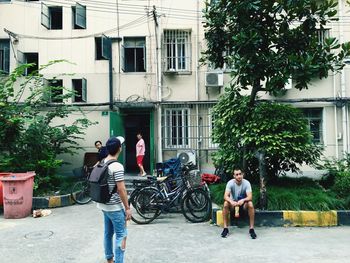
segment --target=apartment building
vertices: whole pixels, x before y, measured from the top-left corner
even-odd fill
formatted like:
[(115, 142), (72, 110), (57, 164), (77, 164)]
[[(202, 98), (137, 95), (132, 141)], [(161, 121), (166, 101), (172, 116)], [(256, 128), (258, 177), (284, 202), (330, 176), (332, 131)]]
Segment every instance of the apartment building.
[[(229, 79), (230, 69), (212, 69), (200, 64), (199, 59), (205, 46), (202, 12), (204, 1), (186, 0), (171, 1), (167, 0), (129, 0), (39, 1), (0, 0), (0, 69), (9, 72), (22, 63), (35, 63), (40, 66), (46, 64), (50, 61), (63, 59), (71, 62), (56, 64), (44, 70), (45, 79), (50, 80), (56, 78), (57, 85), (76, 91), (77, 95), (64, 102), (80, 106), (86, 117), (99, 123), (87, 129), (86, 138), (80, 144), (88, 151), (94, 151), (94, 140), (100, 140), (105, 142), (110, 135), (124, 135), (126, 139), (122, 158), (127, 172), (137, 172), (135, 156), (136, 133), (142, 132), (147, 148), (145, 162), (146, 171), (152, 172), (157, 162), (181, 155), (196, 163), (201, 170), (214, 170), (211, 159), (211, 154), (218, 146), (211, 140), (212, 120), (211, 110)], [(265, 94), (258, 94), (263, 98), (283, 101), (303, 109), (308, 120), (316, 142), (325, 145), (325, 155), (338, 157), (349, 150), (349, 111), (347, 103), (349, 70), (345, 68), (341, 74), (333, 75), (325, 80), (314, 82), (307, 91), (292, 90), (293, 84), (286, 88), (286, 94), (279, 98), (271, 97)], [(334, 23), (326, 32), (320, 32), (321, 39), (328, 34), (339, 38), (343, 41), (350, 39), (348, 28), (346, 21), (348, 8), (343, 1), (339, 1), (339, 21)], [(83, 165), (83, 151), (76, 156), (62, 156), (72, 163), (64, 166), (62, 172), (70, 172), (74, 168)], [(52, 103), (58, 103), (63, 101), (56, 101), (53, 95)]]

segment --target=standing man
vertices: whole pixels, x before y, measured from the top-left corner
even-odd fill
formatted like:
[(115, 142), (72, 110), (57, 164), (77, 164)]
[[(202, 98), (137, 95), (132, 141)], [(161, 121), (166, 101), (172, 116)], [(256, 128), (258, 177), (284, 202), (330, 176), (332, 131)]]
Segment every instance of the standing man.
[(233, 176), (234, 178), (229, 181), (226, 186), (224, 197), (223, 216), (223, 220), (224, 228), (221, 234), (223, 238), (227, 237), (229, 232), (228, 227), (228, 216), (231, 210), (235, 210), (235, 216), (238, 217), (238, 213), (243, 210), (248, 211), (249, 219), (249, 227), (250, 225), (249, 233), (252, 239), (255, 239), (257, 236), (254, 230), (254, 219), (255, 213), (253, 204), (252, 199), (252, 189), (249, 180), (243, 179), (244, 173), (239, 167), (234, 170)]
[(140, 170), (140, 174), (141, 176), (145, 176), (147, 175), (145, 171), (144, 172), (143, 161), (145, 153), (145, 143), (140, 132), (139, 134), (138, 132), (137, 137), (138, 141), (136, 145), (136, 156), (137, 164)]
[(98, 162), (93, 166), (95, 166), (102, 160), (108, 156), (108, 152), (106, 146), (102, 146), (102, 142), (98, 140), (96, 141), (95, 142), (95, 146), (98, 151)]
[[(126, 247), (126, 240), (127, 234), (126, 221), (131, 219), (131, 211), (128, 202), (127, 193), (124, 181), (124, 166), (118, 162), (114, 162), (108, 165), (108, 174), (109, 172), (108, 183), (109, 191), (112, 192), (116, 189), (115, 193), (113, 193), (109, 201), (105, 204), (97, 203), (97, 208), (102, 210), (104, 218), (104, 249), (105, 257), (108, 263), (124, 263), (124, 254)], [(118, 157), (122, 149), (122, 144), (124, 141), (124, 137), (112, 137), (106, 142), (106, 147), (109, 153), (107, 157), (101, 162), (106, 162), (110, 160), (117, 160)], [(113, 237), (115, 234), (115, 240), (113, 243)], [(114, 242), (114, 248), (112, 247)]]

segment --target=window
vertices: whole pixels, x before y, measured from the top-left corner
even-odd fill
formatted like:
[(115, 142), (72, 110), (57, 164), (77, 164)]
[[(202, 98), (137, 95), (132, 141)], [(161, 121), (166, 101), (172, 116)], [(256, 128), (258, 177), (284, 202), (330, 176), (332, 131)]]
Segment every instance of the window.
[(0, 2), (11, 2), (11, 0), (0, 0)]
[(63, 80), (57, 79), (51, 79), (53, 80), (49, 80), (50, 90), (50, 102), (53, 103), (63, 103)]
[(212, 139), (212, 134), (214, 127), (214, 123), (215, 117), (213, 113), (213, 111), (211, 108), (207, 111), (209, 112), (208, 116), (209, 130), (209, 148), (218, 148), (219, 144), (218, 143), (214, 143)]
[(313, 136), (313, 142), (318, 144), (323, 143), (322, 123), (322, 108), (305, 108), (307, 109), (302, 109), (303, 112), (306, 119), (307, 119), (310, 130)]
[(178, 148), (182, 147), (189, 148), (189, 109), (165, 109), (165, 139), (166, 147), (171, 147)]
[(74, 93), (73, 96), (72, 101), (75, 102), (87, 102), (87, 83), (86, 79), (82, 78), (84, 79), (72, 79), (72, 88)]
[(62, 23), (63, 15), (62, 17), (63, 10), (61, 6), (47, 6), (46, 4), (42, 3), (41, 4), (41, 24), (48, 29), (62, 29)]
[(325, 39), (330, 37), (330, 30), (328, 29), (318, 29), (316, 30), (317, 36), (317, 37), (319, 44), (323, 45), (325, 40)]
[(102, 37), (95, 37), (95, 42), (96, 56), (96, 60), (107, 60), (110, 58), (111, 46), (111, 42), (109, 38), (103, 35)]
[(73, 25), (73, 29), (86, 29), (86, 6), (84, 6), (78, 3), (77, 2), (75, 6), (72, 6), (72, 15)]
[(163, 39), (165, 54), (164, 53), (165, 61), (165, 71), (176, 71), (174, 72), (183, 71), (190, 71), (190, 49), (191, 45), (190, 38), (190, 30), (165, 30), (164, 33), (164, 41)]
[(0, 72), (3, 73), (7, 74), (9, 73), (10, 51), (10, 40), (8, 39), (0, 39)]
[(124, 40), (124, 47), (123, 45), (124, 51), (124, 66), (123, 70), (126, 72), (145, 72), (145, 38), (143, 37), (125, 37)]
[(34, 64), (30, 67), (26, 68), (25, 72), (24, 73), (25, 76), (32, 74), (38, 71), (39, 67), (39, 57), (38, 53), (22, 53), (21, 51), (17, 51), (18, 55), (18, 62), (21, 64)]

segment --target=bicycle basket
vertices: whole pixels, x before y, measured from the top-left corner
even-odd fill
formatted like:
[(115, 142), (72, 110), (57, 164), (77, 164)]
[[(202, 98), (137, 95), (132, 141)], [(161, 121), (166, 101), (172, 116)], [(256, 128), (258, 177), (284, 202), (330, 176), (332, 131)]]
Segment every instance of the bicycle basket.
[(191, 170), (186, 176), (186, 178), (189, 183), (191, 187), (196, 187), (200, 186), (201, 182), (201, 180), (200, 171), (198, 170)]

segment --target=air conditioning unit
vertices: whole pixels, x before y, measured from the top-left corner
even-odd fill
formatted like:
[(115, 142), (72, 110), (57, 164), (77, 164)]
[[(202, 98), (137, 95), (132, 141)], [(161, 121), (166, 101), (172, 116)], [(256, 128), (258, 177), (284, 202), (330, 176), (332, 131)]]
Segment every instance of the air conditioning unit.
[(206, 72), (205, 75), (205, 86), (210, 87), (219, 87), (223, 86), (223, 72)]
[(190, 150), (186, 150), (184, 151), (180, 151), (177, 153), (177, 157), (180, 159), (181, 163), (185, 164), (191, 162), (195, 165), (196, 163), (196, 155), (194, 151)]

